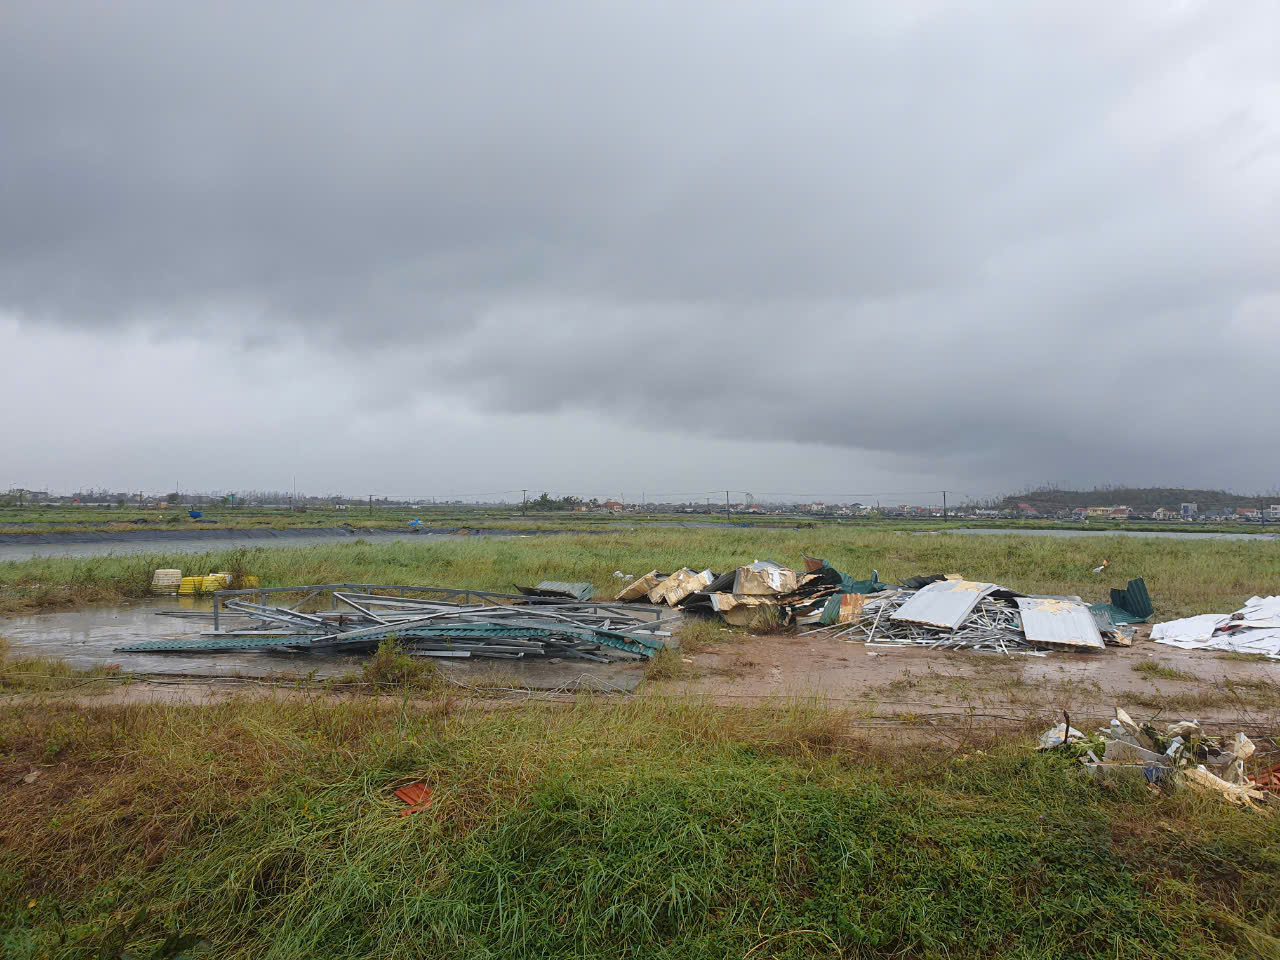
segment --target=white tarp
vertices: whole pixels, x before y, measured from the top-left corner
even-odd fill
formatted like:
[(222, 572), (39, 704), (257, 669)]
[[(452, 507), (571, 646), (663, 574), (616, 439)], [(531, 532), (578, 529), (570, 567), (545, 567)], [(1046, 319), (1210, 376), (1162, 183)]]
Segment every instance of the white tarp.
[(1260, 654), (1280, 660), (1280, 597), (1272, 596), (1264, 598), (1255, 596), (1235, 615), (1208, 614), (1157, 624), (1153, 627), (1152, 638), (1154, 642), (1185, 649), (1191, 649)]
[(1220, 614), (1204, 614), (1196, 616), (1155, 624), (1152, 629), (1151, 636), (1152, 641), (1171, 641), (1175, 646), (1187, 641), (1195, 644), (1208, 641), (1217, 627), (1227, 622), (1229, 618)]

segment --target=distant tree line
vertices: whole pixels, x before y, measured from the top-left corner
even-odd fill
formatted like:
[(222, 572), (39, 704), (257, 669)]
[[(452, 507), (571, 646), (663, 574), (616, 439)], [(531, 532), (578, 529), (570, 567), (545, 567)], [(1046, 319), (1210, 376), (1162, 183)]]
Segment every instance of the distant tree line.
[(1176, 507), (1183, 502), (1196, 503), (1201, 511), (1240, 507), (1256, 507), (1260, 500), (1276, 497), (1274, 493), (1246, 496), (1226, 491), (1170, 487), (1156, 487), (1140, 488), (1106, 485), (1083, 491), (1044, 487), (1005, 497), (1000, 500), (1001, 507), (1015, 510), (1019, 503), (1027, 503), (1039, 509), (1064, 509), (1093, 506), (1123, 505), (1136, 508)]
[(543, 512), (573, 510), (585, 503), (581, 498), (574, 496), (567, 496), (559, 498), (554, 498), (544, 491), (538, 498), (528, 500), (524, 507), (529, 510)]

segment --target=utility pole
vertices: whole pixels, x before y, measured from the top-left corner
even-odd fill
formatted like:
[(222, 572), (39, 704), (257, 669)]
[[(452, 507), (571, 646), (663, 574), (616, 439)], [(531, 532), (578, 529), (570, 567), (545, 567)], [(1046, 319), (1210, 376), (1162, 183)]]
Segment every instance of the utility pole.
[(727, 521), (732, 519), (731, 518), (730, 497), (729, 494), (730, 493), (727, 489), (725, 493), (726, 497), (726, 515)]
[(373, 513), (373, 494), (368, 495), (369, 507), (369, 513), (371, 517)]
[(527, 495), (527, 487), (522, 490), (522, 516), (526, 515)]
[(942, 492), (943, 504), (943, 519), (945, 520), (947, 517), (947, 491), (943, 490)]

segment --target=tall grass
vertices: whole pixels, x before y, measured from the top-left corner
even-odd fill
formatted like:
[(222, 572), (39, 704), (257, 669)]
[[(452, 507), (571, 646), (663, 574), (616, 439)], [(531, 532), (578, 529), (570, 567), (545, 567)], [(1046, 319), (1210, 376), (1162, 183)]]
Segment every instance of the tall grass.
[[(443, 699), (430, 704), (247, 698), (203, 707), (95, 707), (51, 701), (38, 710), (0, 707), (0, 750), (6, 775), (39, 766), (44, 776), (8, 791), (0, 831), (0, 951), (6, 958), (94, 956), (111, 929), (144, 906), (150, 913), (129, 948), (141, 954), (173, 930), (200, 934), (220, 957), (1134, 957), (1272, 957), (1280, 914), (1280, 848), (1277, 821), (1185, 794), (1156, 795), (1139, 782), (1099, 787), (1067, 759), (1033, 752), (1020, 742), (971, 743), (953, 753), (859, 738), (857, 719), (807, 702), (731, 711), (690, 700), (598, 701), (497, 712)], [(426, 779), (436, 790), (428, 810), (403, 819), (390, 790), (410, 779)]]
[[(803, 554), (821, 556), (848, 573), (866, 577), (874, 567), (887, 580), (925, 573), (958, 573), (1028, 592), (1077, 594), (1092, 600), (1107, 599), (1107, 588), (1144, 576), (1161, 618), (1236, 609), (1252, 594), (1280, 593), (1280, 544), (1273, 542), (1181, 541), (1128, 538), (1071, 539), (866, 532), (828, 528), (800, 530), (646, 528), (632, 531), (522, 539), (444, 538), (407, 542), (257, 548), (194, 554), (154, 554), (80, 558), (44, 558), (0, 564), (0, 613), (146, 596), (155, 567), (176, 567), (195, 574), (235, 568), (260, 575), (264, 585), (353, 582), (455, 585), (504, 591), (544, 579), (592, 582), (600, 595), (612, 595), (620, 584), (611, 574), (618, 569), (638, 575), (655, 568), (670, 570), (684, 565), (721, 570), (759, 558), (800, 566)], [(1089, 572), (1104, 559), (1111, 561), (1104, 577)]]

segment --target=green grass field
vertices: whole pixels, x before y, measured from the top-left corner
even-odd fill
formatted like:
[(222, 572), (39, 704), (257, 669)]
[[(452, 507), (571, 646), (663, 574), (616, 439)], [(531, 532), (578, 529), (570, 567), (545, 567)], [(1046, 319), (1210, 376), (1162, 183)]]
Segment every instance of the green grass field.
[[(639, 575), (655, 568), (670, 570), (683, 565), (721, 570), (760, 558), (800, 566), (804, 554), (821, 557), (859, 578), (876, 569), (889, 580), (925, 573), (959, 573), (1027, 592), (1077, 594), (1089, 600), (1107, 599), (1107, 589), (1139, 576), (1145, 578), (1161, 618), (1236, 609), (1253, 594), (1280, 594), (1280, 543), (1122, 538), (1049, 538), (913, 534), (824, 527), (804, 530), (647, 528), (589, 535), (519, 538), (441, 538), (428, 541), (257, 548), (194, 554), (56, 558), (0, 563), (0, 612), (34, 611), (147, 596), (153, 569), (172, 566), (192, 575), (224, 570), (257, 574), (266, 586), (335, 582), (393, 583), (460, 586), (500, 590), (545, 579), (592, 582), (603, 596), (617, 591), (614, 570)], [(1105, 576), (1095, 576), (1089, 571), (1104, 559), (1111, 560)]]
[[(1069, 758), (1032, 752), (1028, 739), (1043, 726), (969, 729), (887, 730), (865, 716), (806, 701), (734, 709), (693, 698), (581, 698), (572, 704), (471, 698), (450, 685), (408, 675), (391, 651), (372, 659), (361, 693), (333, 695), (343, 685), (264, 694), (259, 689), (195, 707), (104, 695), (107, 684), (49, 661), (7, 662), (0, 700), (0, 957), (149, 957), (168, 937), (201, 937), (214, 957), (769, 958), (1268, 958), (1280, 956), (1280, 816), (1240, 810), (1187, 790), (1155, 793), (1142, 782), (1094, 783)], [(0, 611), (38, 610), (146, 596), (155, 566), (257, 573), (267, 586), (323, 582), (447, 584), (504, 590), (541, 579), (589, 580), (605, 595), (617, 590), (614, 569), (725, 568), (760, 557), (795, 564), (814, 554), (857, 576), (960, 572), (1030, 592), (1073, 592), (1095, 600), (1130, 576), (1145, 576), (1161, 617), (1235, 608), (1252, 593), (1280, 593), (1280, 544), (1259, 542), (939, 536), (825, 527), (801, 530), (661, 528), (521, 539), (440, 538), (429, 541), (264, 548), (195, 555), (52, 559), (0, 564)], [(421, 778), (436, 790), (428, 810), (403, 818), (393, 788)], [(1142, 669), (1165, 681), (1170, 669), (1157, 663)], [(1107, 578), (1088, 572), (1108, 557)]]
[(197, 523), (188, 516), (186, 507), (147, 509), (127, 505), (112, 508), (65, 506), (16, 507), (0, 505), (0, 535), (75, 531), (88, 532), (143, 530), (274, 529), (316, 529), (344, 527), (403, 530), (416, 518), (429, 528), (452, 529), (592, 529), (683, 523), (748, 526), (827, 526), (865, 530), (916, 530), (955, 527), (1146, 531), (1257, 532), (1275, 529), (1255, 524), (1172, 524), (1138, 520), (1128, 521), (1093, 520), (1083, 526), (1079, 522), (1041, 519), (965, 519), (842, 517), (832, 515), (716, 513), (703, 514), (532, 512), (522, 515), (518, 504), (508, 508), (444, 506), (405, 507), (377, 506), (371, 509), (354, 506), (348, 509), (312, 508), (301, 514), (284, 508), (203, 506), (203, 519), (215, 523)]
[[(599, 701), (498, 710), (442, 698), (429, 702), (245, 697), (217, 705), (101, 707), (57, 701), (0, 708), (6, 816), (0, 819), (0, 953), (7, 958), (145, 956), (168, 935), (201, 936), (215, 957), (732, 957), (1269, 958), (1280, 954), (1280, 818), (1240, 810), (1191, 792), (1153, 793), (1142, 782), (1094, 783), (1068, 758), (1034, 753), (1021, 738), (964, 742), (954, 751), (881, 742), (854, 717), (808, 703), (730, 711), (691, 701)], [(393, 787), (425, 778), (436, 794), (425, 812), (401, 818)], [(29, 769), (42, 772), (34, 783), (13, 786)]]

